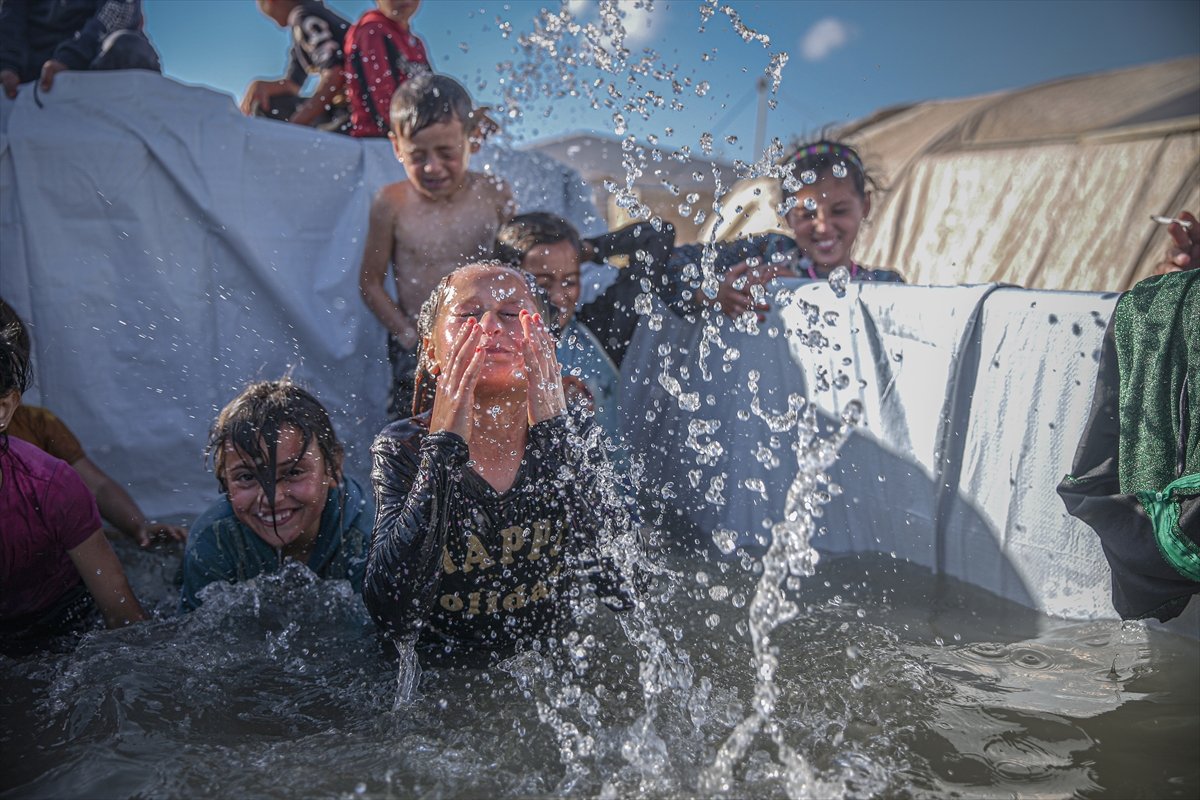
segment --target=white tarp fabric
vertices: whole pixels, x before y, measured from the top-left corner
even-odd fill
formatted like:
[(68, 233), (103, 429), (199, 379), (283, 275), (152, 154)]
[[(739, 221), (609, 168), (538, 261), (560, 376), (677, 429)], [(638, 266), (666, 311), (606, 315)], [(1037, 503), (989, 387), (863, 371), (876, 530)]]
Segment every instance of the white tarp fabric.
[[(361, 302), (356, 282), (370, 200), (380, 186), (404, 178), (387, 140), (364, 141), (240, 115), (227, 96), (144, 72), (66, 72), (36, 106), (30, 85), (13, 102), (0, 97), (0, 292), (31, 325), (37, 390), (26, 399), (55, 410), (79, 436), (91, 457), (121, 483), (134, 487), (137, 500), (150, 515), (195, 514), (216, 497), (216, 483), (201, 459), (205, 437), (216, 412), (249, 380), (277, 378), (289, 371), (323, 400), (348, 448), (348, 471), (366, 481), (369, 472), (368, 445), (383, 423), (389, 378), (383, 329)], [(557, 212), (589, 234), (601, 224), (579, 175), (550, 158), (486, 145), (472, 165), (494, 171), (511, 182), (519, 207)]]
[[(1030, 607), (1069, 618), (1112, 618), (1108, 566), (1095, 533), (1066, 513), (1054, 487), (1068, 470), (1090, 407), (1101, 339), (1117, 295), (1034, 291), (1002, 286), (922, 287), (853, 283), (839, 299), (826, 283), (777, 281), (774, 306), (756, 334), (737, 331), (726, 321), (715, 334), (656, 309), (663, 322), (641, 327), (625, 363), (625, 407), (633, 451), (642, 454), (646, 471), (676, 495), (670, 502), (701, 535), (750, 544), (784, 514), (787, 490), (797, 470), (796, 431), (772, 428), (771, 417), (787, 411), (789, 394), (811, 399), (827, 433), (852, 399), (863, 405), (863, 424), (846, 445), (829, 478), (844, 491), (826, 506), (814, 546), (826, 553), (882, 551), (975, 584)], [(1200, 618), (1195, 605), (1169, 628), (1200, 636)], [(811, 330), (823, 338), (821, 350), (811, 347)]]

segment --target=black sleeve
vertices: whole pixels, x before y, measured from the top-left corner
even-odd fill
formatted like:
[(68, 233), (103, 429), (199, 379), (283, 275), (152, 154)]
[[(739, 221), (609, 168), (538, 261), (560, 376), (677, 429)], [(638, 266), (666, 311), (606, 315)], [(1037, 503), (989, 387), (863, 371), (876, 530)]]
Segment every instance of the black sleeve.
[[(29, 56), (28, 51), (26, 25), (27, 3), (0, 1), (0, 70), (12, 70), (20, 75)], [(28, 76), (21, 75), (24, 81)]]
[(364, 603), (377, 625), (393, 637), (407, 638), (418, 634), (434, 604), (442, 574), (441, 561), (448, 537), (448, 512), (456, 492), (461, 492), (459, 477), (469, 458), (467, 445), (461, 437), (448, 432), (431, 433), (420, 440), (418, 435), (398, 436), (387, 431), (375, 441), (373, 477), (377, 511), (363, 587)]
[(64, 40), (55, 50), (52, 58), (61, 62), (71, 69), (78, 70), (87, 68), (99, 53), (103, 41), (110, 34), (119, 30), (136, 30), (142, 18), (140, 0), (106, 0), (100, 4), (96, 12), (75, 35)]
[[(633, 607), (637, 597), (646, 587), (640, 564), (641, 547), (638, 538), (638, 519), (627, 504), (626, 492), (609, 465), (600, 431), (591, 420), (579, 424), (563, 415), (530, 428), (530, 443), (550, 465), (571, 500), (568, 510), (568, 523), (577, 541), (577, 556), (580, 572), (592, 583), (598, 598), (613, 610), (625, 610)], [(621, 553), (621, 564), (604, 552)]]
[[(1090, 413), (1072, 463), (1072, 473), (1064, 477), (1057, 488), (1069, 514), (1088, 524), (1099, 537), (1112, 574), (1112, 601), (1115, 610), (1125, 619), (1152, 617), (1165, 621), (1181, 613), (1191, 595), (1197, 591), (1197, 584), (1181, 576), (1160, 554), (1150, 519), (1136, 496), (1121, 492), (1118, 465), (1120, 432), (1119, 409), (1120, 376), (1113, 328), (1115, 313), (1104, 334), (1095, 391)], [(1180, 525), (1185, 530), (1200, 523), (1200, 501), (1184, 504)]]
[(615, 255), (629, 256), (629, 266), (619, 271), (616, 281), (594, 300), (581, 308), (576, 316), (593, 331), (616, 365), (620, 366), (637, 324), (636, 298), (644, 292), (643, 281), (669, 306), (672, 301), (666, 270), (675, 239), (674, 225), (664, 222), (657, 228), (647, 222), (638, 222), (589, 240), (599, 261)]

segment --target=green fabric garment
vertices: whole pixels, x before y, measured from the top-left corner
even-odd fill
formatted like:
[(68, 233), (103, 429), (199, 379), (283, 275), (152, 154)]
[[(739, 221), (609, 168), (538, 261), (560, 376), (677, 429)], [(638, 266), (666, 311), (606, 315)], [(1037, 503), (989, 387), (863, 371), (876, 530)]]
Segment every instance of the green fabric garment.
[(1136, 495), (1150, 517), (1160, 554), (1181, 576), (1200, 582), (1200, 549), (1180, 528), (1180, 499), (1200, 495), (1200, 285), (1200, 271), (1188, 271), (1144, 280), (1123, 296), (1116, 307), (1114, 332), (1120, 375), (1119, 406), (1119, 477), (1121, 492)]
[[(1115, 331), (1120, 379), (1119, 410), (1120, 424), (1119, 463), (1120, 488), (1123, 493), (1158, 492), (1179, 477), (1200, 472), (1200, 271), (1188, 271), (1146, 279), (1122, 296), (1117, 305)], [(1186, 426), (1184, 469), (1179, 473), (1177, 464), (1181, 433)], [(1190, 375), (1185, 421), (1181, 414), (1180, 400)]]

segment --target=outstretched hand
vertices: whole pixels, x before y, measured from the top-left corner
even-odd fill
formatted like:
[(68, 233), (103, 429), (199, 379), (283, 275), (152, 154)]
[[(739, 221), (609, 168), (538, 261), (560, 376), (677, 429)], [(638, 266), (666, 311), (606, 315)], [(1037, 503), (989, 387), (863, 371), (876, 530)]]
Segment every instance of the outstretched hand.
[(182, 542), (187, 540), (187, 529), (180, 526), (148, 520), (139, 525), (135, 532), (135, 537), (140, 547), (147, 547), (155, 540), (162, 540), (169, 539)]
[(796, 273), (786, 266), (781, 264), (752, 263), (748, 261), (744, 261), (729, 269), (721, 279), (715, 302), (728, 317), (735, 318), (749, 311), (762, 313), (770, 309), (769, 303), (755, 299), (755, 293), (752, 287), (766, 284), (778, 277), (795, 277)]
[(1167, 230), (1171, 240), (1164, 258), (1153, 272), (1158, 275), (1200, 268), (1200, 226), (1195, 215), (1190, 212), (1185, 211), (1178, 215), (1179, 220), (1190, 222), (1190, 227), (1174, 222), (1168, 225)]
[(465, 441), (470, 442), (475, 387), (485, 356), (483, 345), (484, 330), (473, 316), (462, 325), (453, 342), (448, 366), (443, 369), (436, 365), (438, 386), (431, 414), (430, 432), (447, 431), (460, 435)]
[(524, 354), (528, 385), (528, 421), (531, 426), (564, 413), (566, 409), (566, 403), (560, 366), (557, 360), (555, 344), (544, 324), (540, 314), (531, 314), (526, 310), (521, 310), (520, 319), (525, 339)]

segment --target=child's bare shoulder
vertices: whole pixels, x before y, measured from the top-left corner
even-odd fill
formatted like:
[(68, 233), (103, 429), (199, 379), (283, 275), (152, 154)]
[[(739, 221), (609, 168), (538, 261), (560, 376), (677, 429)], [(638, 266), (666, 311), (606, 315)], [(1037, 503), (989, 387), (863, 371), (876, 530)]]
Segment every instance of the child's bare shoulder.
[(498, 176), (475, 172), (468, 173), (472, 182), (471, 186), (473, 194), (488, 205), (494, 205), (498, 207), (505, 206), (511, 202), (512, 194), (508, 184)]
[(408, 181), (399, 181), (382, 186), (378, 191), (372, 203), (377, 208), (382, 207), (399, 208), (410, 204), (415, 193), (411, 191), (411, 187)]

